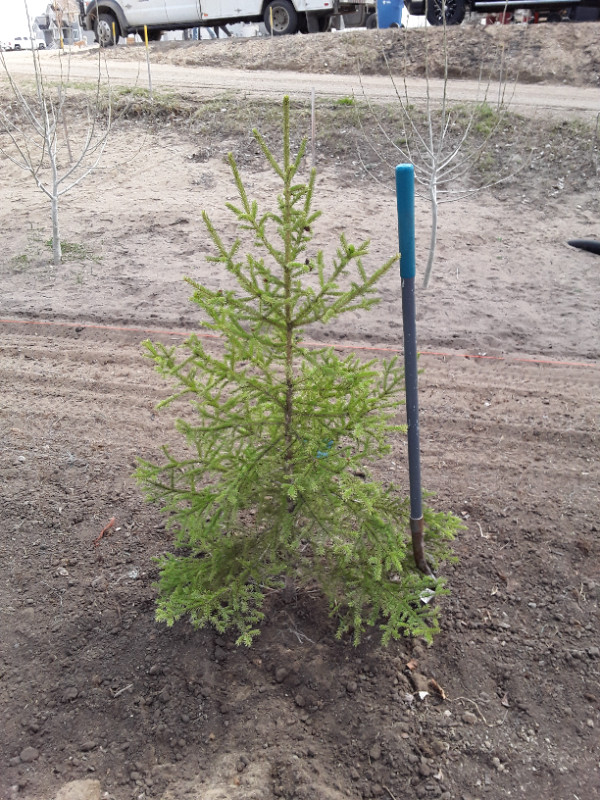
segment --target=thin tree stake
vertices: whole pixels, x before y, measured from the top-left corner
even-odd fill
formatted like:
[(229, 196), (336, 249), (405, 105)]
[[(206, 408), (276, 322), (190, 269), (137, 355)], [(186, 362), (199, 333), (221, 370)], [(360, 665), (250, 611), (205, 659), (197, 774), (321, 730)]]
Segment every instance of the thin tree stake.
[(146, 53), (147, 64), (148, 74), (149, 92), (149, 96), (151, 103), (153, 100), (153, 93), (150, 60), (149, 55), (149, 51), (148, 34), (147, 27), (145, 24), (144, 29), (144, 34)]

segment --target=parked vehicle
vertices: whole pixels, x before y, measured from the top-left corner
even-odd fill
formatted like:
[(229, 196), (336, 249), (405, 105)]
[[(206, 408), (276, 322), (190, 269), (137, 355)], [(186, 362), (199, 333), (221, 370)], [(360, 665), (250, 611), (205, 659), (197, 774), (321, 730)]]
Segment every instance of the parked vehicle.
[(143, 35), (146, 25), (150, 42), (158, 40), (164, 31), (205, 27), (220, 27), (237, 22), (264, 22), (268, 32), (277, 35), (293, 34), (298, 31), (315, 32), (326, 30), (329, 26), (332, 16), (355, 13), (368, 4), (367, 0), (103, 0), (79, 0), (82, 24), (85, 29), (94, 31), (98, 42), (104, 47), (115, 45), (121, 37), (136, 33)]
[(467, 11), (482, 13), (510, 13), (518, 9), (525, 9), (537, 15), (541, 15), (550, 21), (559, 21), (563, 18), (575, 19), (600, 19), (600, 0), (405, 0), (405, 6), (409, 14), (419, 16), (425, 15), (430, 25), (442, 25), (445, 21), (447, 25), (457, 25), (462, 22)]
[(28, 36), (17, 36), (5, 44), (8, 46), (2, 49), (14, 50), (17, 51), (22, 50), (45, 49), (45, 41), (38, 39), (33, 39)]

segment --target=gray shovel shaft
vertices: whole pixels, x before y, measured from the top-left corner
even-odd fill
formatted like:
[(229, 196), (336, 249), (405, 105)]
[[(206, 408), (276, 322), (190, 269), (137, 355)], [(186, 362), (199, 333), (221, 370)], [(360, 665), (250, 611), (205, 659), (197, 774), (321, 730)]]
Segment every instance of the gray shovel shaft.
[(406, 401), (409, 472), (411, 519), (417, 520), (422, 518), (422, 500), (420, 454), (419, 408), (418, 397), (418, 373), (416, 335), (415, 278), (403, 278), (402, 283), (402, 310), (403, 314), (405, 383)]

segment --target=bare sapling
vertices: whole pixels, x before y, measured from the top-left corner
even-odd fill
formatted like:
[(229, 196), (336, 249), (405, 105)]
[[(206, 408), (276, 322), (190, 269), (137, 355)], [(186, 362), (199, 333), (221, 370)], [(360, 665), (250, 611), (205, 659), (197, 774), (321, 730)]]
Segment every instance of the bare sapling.
[[(106, 92), (109, 88), (108, 79), (104, 80), (100, 52), (98, 58), (98, 71), (93, 93), (86, 95), (82, 112), (80, 96), (71, 91), (69, 55), (62, 50), (58, 56), (60, 63), (60, 78), (54, 83), (45, 75), (39, 51), (32, 47), (35, 87), (33, 97), (20, 87), (11, 72), (4, 53), (0, 50), (0, 60), (13, 100), (0, 108), (0, 154), (31, 175), (37, 186), (49, 198), (51, 207), (53, 263), (57, 267), (62, 261), (59, 208), (61, 198), (87, 177), (98, 165), (105, 149), (111, 126), (111, 104), (106, 99)], [(27, 1), (23, 1), (29, 24), (29, 36), (34, 40)], [(69, 126), (67, 118), (70, 113), (77, 115), (76, 125)]]
[[(397, 98), (398, 129), (390, 131), (389, 125), (383, 124), (375, 106), (369, 102), (369, 108), (376, 121), (376, 125), (397, 154), (396, 160), (413, 164), (417, 194), (429, 202), (431, 210), (431, 227), (427, 262), (422, 283), (425, 289), (429, 284), (437, 249), (439, 221), (439, 208), (441, 204), (460, 200), (491, 186), (506, 180), (514, 174), (513, 164), (502, 174), (493, 175), (481, 185), (470, 185), (469, 178), (475, 169), (487, 156), (497, 136), (506, 124), (513, 88), (508, 82), (504, 60), (504, 48), (500, 45), (496, 79), (492, 80), (491, 71), (486, 80), (480, 70), (478, 97), (471, 103), (453, 102), (450, 74), (451, 57), (446, 22), (445, 0), (441, 0), (441, 30), (427, 28), (423, 33), (425, 40), (425, 95), (423, 103), (412, 99), (406, 72), (399, 78), (395, 78), (388, 62), (388, 73)], [(442, 79), (434, 79), (431, 74), (432, 37), (435, 37), (435, 47), (441, 47), (443, 63)], [(375, 150), (377, 157), (385, 162), (390, 168), (394, 167), (380, 151)]]

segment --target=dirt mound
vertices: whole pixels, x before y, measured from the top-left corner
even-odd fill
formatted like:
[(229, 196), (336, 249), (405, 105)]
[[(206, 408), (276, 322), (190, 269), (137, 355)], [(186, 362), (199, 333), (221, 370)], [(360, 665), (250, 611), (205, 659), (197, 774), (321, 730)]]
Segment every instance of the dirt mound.
[[(152, 61), (179, 65), (225, 67), (252, 70), (287, 70), (303, 72), (354, 74), (359, 70), (364, 74), (387, 74), (388, 68), (395, 74), (424, 76), (427, 64), (431, 77), (443, 77), (443, 30), (428, 28), (401, 30), (355, 30), (288, 37), (157, 43), (151, 46)], [(505, 74), (524, 82), (566, 83), (575, 86), (600, 86), (600, 23), (564, 23), (557, 24), (494, 26), (472, 25), (447, 29), (450, 74), (454, 77), (475, 79)], [(109, 59), (145, 58), (145, 50), (140, 44), (125, 48), (117, 48), (110, 52)]]

